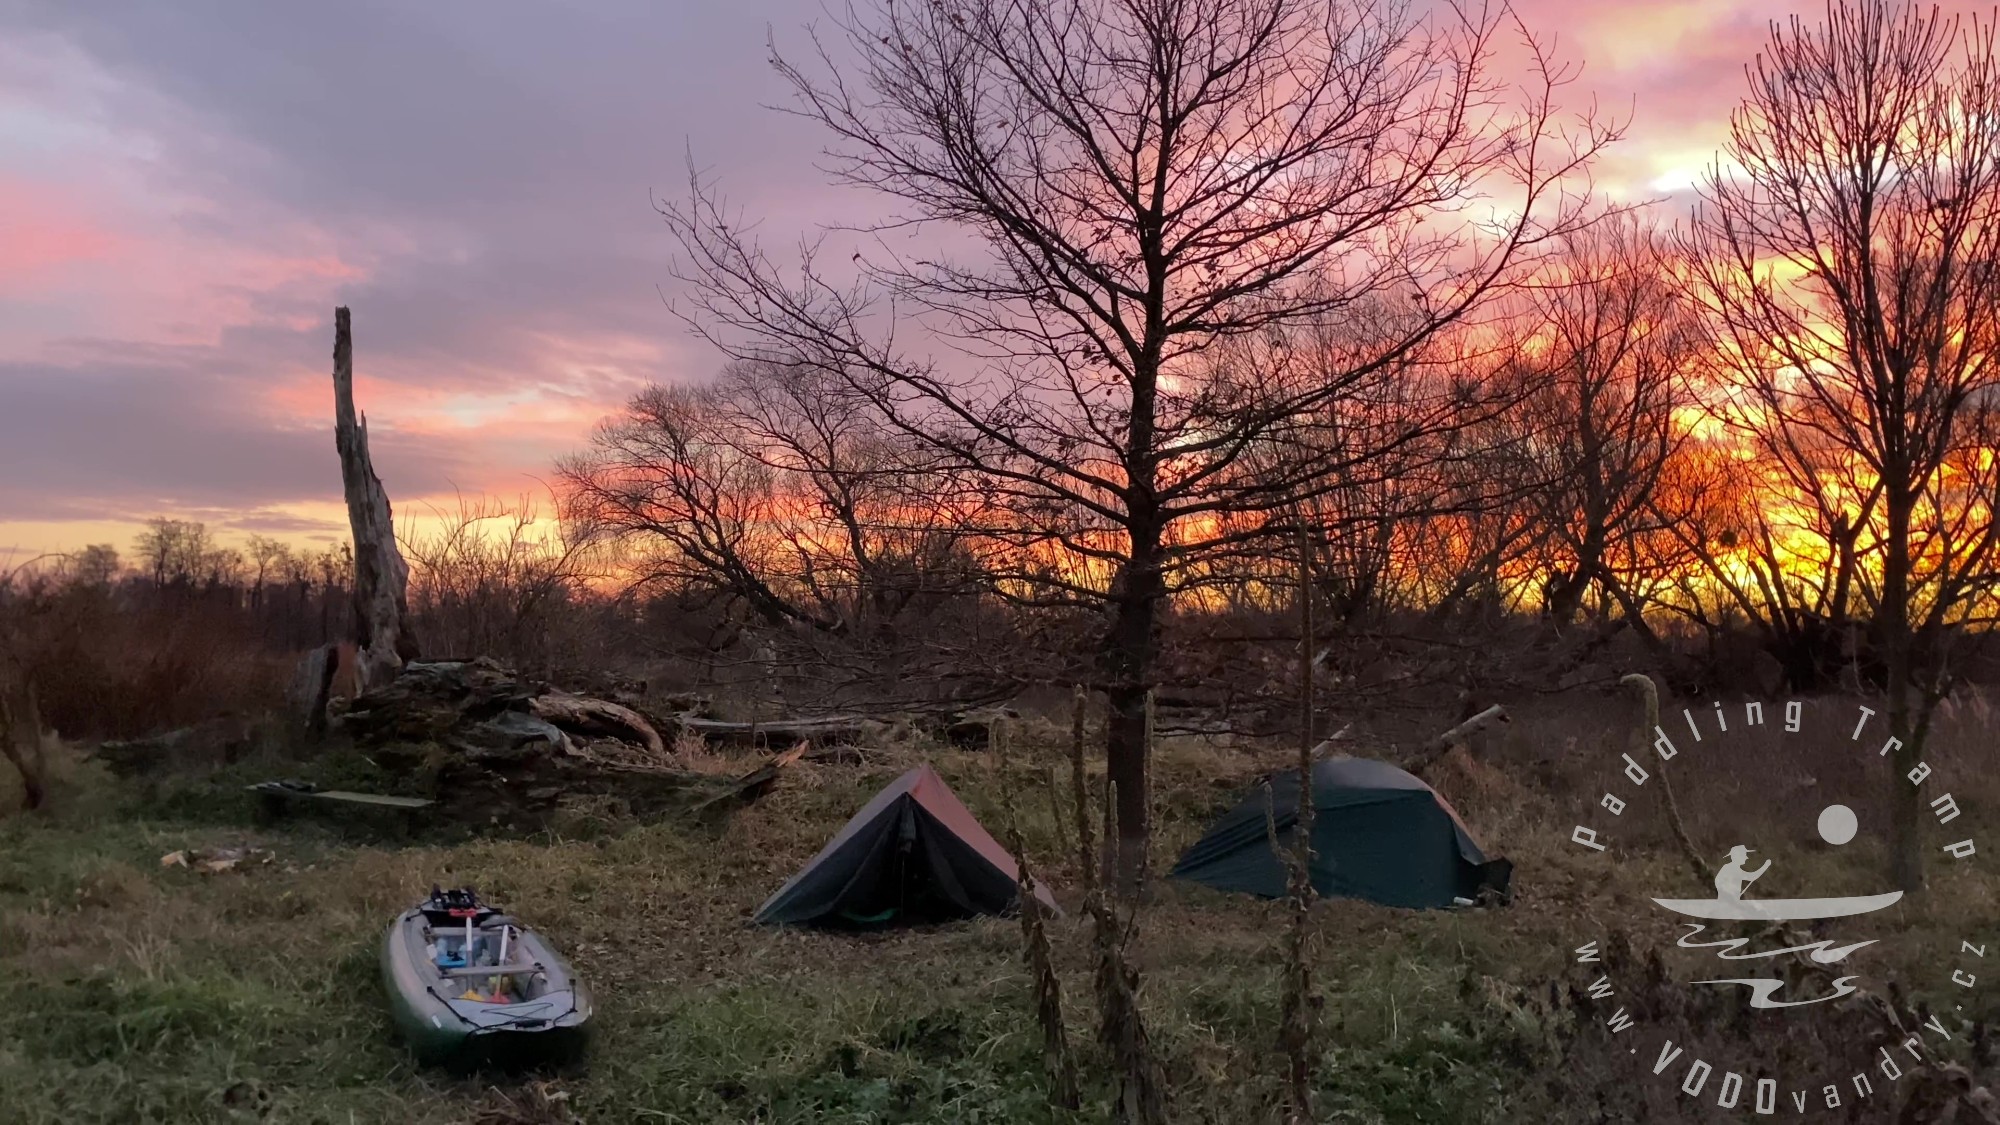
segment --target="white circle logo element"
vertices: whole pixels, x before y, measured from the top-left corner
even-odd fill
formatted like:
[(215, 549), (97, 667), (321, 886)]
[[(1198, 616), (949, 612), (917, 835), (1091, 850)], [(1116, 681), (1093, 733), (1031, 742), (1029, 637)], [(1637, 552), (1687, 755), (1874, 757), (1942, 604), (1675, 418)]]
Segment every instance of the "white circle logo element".
[(1831, 845), (1839, 846), (1852, 842), (1858, 831), (1858, 818), (1851, 808), (1841, 804), (1833, 804), (1824, 809), (1818, 818), (1818, 830), (1821, 838)]

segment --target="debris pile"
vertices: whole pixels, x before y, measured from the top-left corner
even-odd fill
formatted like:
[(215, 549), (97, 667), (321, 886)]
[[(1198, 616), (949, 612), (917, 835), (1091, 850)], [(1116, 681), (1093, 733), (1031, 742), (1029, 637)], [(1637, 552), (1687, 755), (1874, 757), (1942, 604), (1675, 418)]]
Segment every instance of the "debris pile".
[(411, 662), (390, 682), (359, 695), (336, 713), (332, 725), (362, 745), (433, 742), (476, 760), (506, 760), (529, 754), (604, 757), (634, 765), (670, 765), (671, 757), (653, 722), (629, 704), (564, 692), (520, 677), (489, 658), (482, 657), (467, 661)]
[(653, 721), (637, 709), (637, 700), (619, 702), (562, 691), (518, 676), (487, 657), (465, 661), (409, 662), (386, 684), (362, 693), (333, 715), (331, 725), (385, 771), (415, 779), (452, 819), (520, 821), (527, 814), (552, 810), (564, 796), (590, 794), (618, 797), (641, 815), (687, 798), (687, 790), (712, 784), (712, 778), (680, 768)]

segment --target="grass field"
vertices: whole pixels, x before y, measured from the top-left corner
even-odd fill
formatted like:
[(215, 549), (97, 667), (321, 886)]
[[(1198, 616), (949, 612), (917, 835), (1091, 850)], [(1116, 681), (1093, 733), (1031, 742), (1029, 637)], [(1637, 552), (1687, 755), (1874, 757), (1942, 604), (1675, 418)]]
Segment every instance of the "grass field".
[[(858, 938), (750, 927), (748, 914), (881, 785), (918, 760), (930, 759), (998, 836), (1009, 802), (1065, 908), (1075, 906), (1073, 863), (1046, 781), (1059, 741), (1052, 727), (1016, 741), (1006, 760), (912, 745), (872, 751), (867, 766), (798, 765), (773, 794), (714, 830), (663, 823), (621, 828), (587, 817), (540, 838), (402, 842), (360, 826), (307, 818), (278, 829), (253, 830), (234, 789), (258, 764), (218, 779), (191, 779), (152, 803), (78, 763), (65, 768), (50, 811), (0, 818), (0, 1116), (14, 1122), (1027, 1122), (1068, 1120), (1046, 1109), (1018, 925), (1007, 919)], [(1341, 901), (1321, 905), (1317, 969), (1322, 995), (1321, 1119), (1366, 1122), (1704, 1121), (1708, 1110), (1618, 1051), (1562, 993), (1579, 978), (1569, 951), (1616, 931), (1638, 948), (1671, 946), (1675, 928), (1639, 909), (1656, 887), (1693, 887), (1652, 820), (1615, 866), (1562, 840), (1614, 772), (1623, 746), (1585, 715), (1589, 700), (1524, 716), (1472, 766), (1438, 780), (1488, 848), (1516, 860), (1517, 902), (1505, 909), (1421, 914)], [(473, 885), (555, 939), (598, 991), (598, 1042), (585, 1072), (541, 1080), (456, 1079), (413, 1069), (390, 1036), (376, 974), (377, 944), (388, 919), (436, 883)], [(1282, 1062), (1276, 1049), (1283, 906), (1161, 882), (1142, 922), (1143, 1005), (1170, 1077), (1175, 1121), (1245, 1123), (1277, 1120)], [(1812, 802), (1797, 830), (1771, 828), (1800, 795), (1853, 791), (1868, 775), (1787, 759), (1779, 746), (1746, 745), (1725, 759), (1681, 758), (1691, 833), (1712, 851), (1736, 842), (1726, 825), (1751, 815), (1784, 879), (1865, 888), (1881, 865), (1864, 841), (1837, 851), (1810, 842)], [(2000, 895), (1986, 858), (1935, 867), (1933, 894), (1885, 914), (1883, 943), (1854, 960), (1869, 985), (1894, 980), (1910, 1001), (1988, 1021), (1997, 1013), (1990, 989), (1954, 994), (1937, 967), (1976, 933), (2000, 939)], [(1162, 867), (1261, 769), (1281, 764), (1284, 750), (1163, 745), (1155, 791)], [(1053, 929), (1090, 1104), (1074, 1120), (1104, 1121), (1111, 1080), (1091, 1043), (1087, 929), (1072, 916)], [(159, 862), (173, 850), (242, 844), (270, 849), (273, 860), (210, 876)], [(1724, 1044), (1763, 1043), (1775, 1067), (1828, 1050), (1825, 1040), (1785, 1040), (1735, 1014)], [(1968, 835), (1987, 832), (1993, 804), (1969, 784), (1956, 789)], [(1960, 1033), (1948, 1049), (1990, 1084), (1991, 1050)], [(1963, 731), (1939, 770), (1992, 760), (1976, 734)], [(1889, 1121), (1889, 1094), (1820, 1119)], [(1872, 1045), (1834, 1042), (1864, 1062)]]

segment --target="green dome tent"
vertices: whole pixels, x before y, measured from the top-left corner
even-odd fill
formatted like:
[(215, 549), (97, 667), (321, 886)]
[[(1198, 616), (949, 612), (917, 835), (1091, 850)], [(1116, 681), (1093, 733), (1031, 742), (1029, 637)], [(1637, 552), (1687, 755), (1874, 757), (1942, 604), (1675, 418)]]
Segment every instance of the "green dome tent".
[[(1482, 889), (1507, 896), (1512, 866), (1505, 858), (1489, 861), (1447, 801), (1418, 778), (1386, 762), (1337, 756), (1316, 763), (1312, 774), (1314, 807), (1312, 884), (1322, 896), (1356, 898), (1396, 907), (1445, 909), (1459, 900), (1477, 901)], [(1212, 824), (1204, 836), (1184, 854), (1170, 875), (1220, 889), (1274, 898), (1287, 894), (1287, 874), (1270, 845), (1262, 786)], [(1297, 827), (1298, 776), (1288, 769), (1270, 780), (1279, 841), (1290, 847)]]
[[(1012, 911), (1018, 903), (1018, 863), (984, 828), (929, 764), (908, 771), (875, 796), (796, 874), (759, 908), (754, 921), (845, 927), (941, 922)], [(1037, 884), (1037, 897), (1054, 915), (1061, 913), (1046, 888)]]

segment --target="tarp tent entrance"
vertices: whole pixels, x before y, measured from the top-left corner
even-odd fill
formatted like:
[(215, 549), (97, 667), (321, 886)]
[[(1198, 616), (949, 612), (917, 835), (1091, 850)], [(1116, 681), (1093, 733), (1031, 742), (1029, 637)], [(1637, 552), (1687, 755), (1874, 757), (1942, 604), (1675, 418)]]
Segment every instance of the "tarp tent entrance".
[[(1489, 892), (1504, 901), (1509, 894), (1512, 864), (1503, 858), (1489, 861), (1451, 805), (1421, 780), (1386, 762), (1342, 756), (1316, 762), (1312, 775), (1314, 808), (1312, 884), (1322, 896), (1356, 898), (1396, 907), (1447, 908)], [(1276, 898), (1287, 893), (1287, 874), (1270, 841), (1262, 786), (1221, 817), (1181, 858), (1170, 875), (1225, 890)], [(1291, 847), (1297, 826), (1298, 773), (1289, 769), (1271, 777), (1271, 800), (1281, 845)]]
[[(816, 855), (757, 911), (755, 921), (847, 927), (940, 922), (1011, 911), (1017, 904), (1018, 862), (999, 845), (928, 764), (908, 771), (874, 797)], [(1054, 913), (1060, 913), (1046, 888), (1037, 886), (1037, 898)]]

